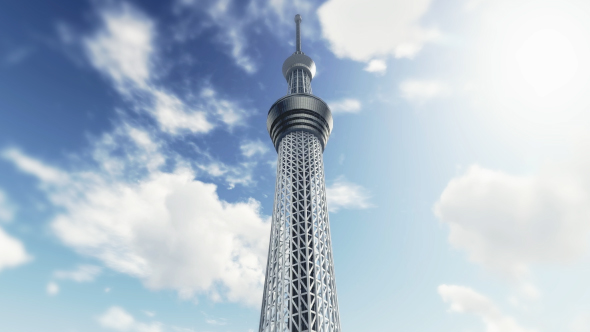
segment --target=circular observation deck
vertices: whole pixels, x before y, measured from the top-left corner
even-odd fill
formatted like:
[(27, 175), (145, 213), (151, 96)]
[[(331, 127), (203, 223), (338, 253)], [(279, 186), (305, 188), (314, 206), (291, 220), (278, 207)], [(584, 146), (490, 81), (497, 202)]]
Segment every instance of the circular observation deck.
[(324, 150), (333, 127), (333, 119), (328, 105), (320, 98), (310, 94), (302, 93), (287, 95), (277, 100), (271, 107), (268, 113), (267, 122), (267, 128), (276, 150), (278, 150), (281, 139), (289, 133), (296, 131), (305, 131), (314, 134), (319, 140)]

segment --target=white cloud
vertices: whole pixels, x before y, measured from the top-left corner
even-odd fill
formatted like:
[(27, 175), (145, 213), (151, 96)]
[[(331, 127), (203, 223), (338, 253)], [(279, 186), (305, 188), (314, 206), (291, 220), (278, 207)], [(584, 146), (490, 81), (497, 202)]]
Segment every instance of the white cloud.
[(372, 207), (372, 204), (369, 202), (370, 196), (369, 192), (361, 186), (344, 180), (345, 179), (340, 178), (331, 185), (326, 187), (326, 193), (328, 201), (328, 207), (331, 212), (336, 212), (341, 209), (364, 209)]
[(206, 318), (206, 323), (212, 325), (222, 326), (227, 324), (228, 323), (223, 320), (207, 319)]
[(409, 101), (414, 102), (422, 103), (426, 101), (434, 98), (441, 97), (448, 95), (450, 92), (449, 88), (443, 83), (438, 81), (432, 80), (407, 80), (399, 84), (400, 93), (402, 97)]
[(26, 251), (24, 246), (22, 242), (6, 233), (1, 227), (0, 230), (0, 271), (4, 270), (3, 269), (15, 267), (23, 264), (31, 260), (32, 258)]
[(450, 226), (449, 242), (454, 246), (467, 251), (470, 260), (512, 276), (523, 276), (528, 272), (530, 264), (548, 262), (568, 262), (585, 253), (588, 247), (588, 236), (590, 232), (590, 180), (587, 175), (586, 169), (590, 163), (585, 159), (583, 152), (574, 163), (544, 169), (535, 175), (525, 176), (510, 175), (503, 172), (486, 169), (479, 166), (471, 166), (466, 173), (451, 180), (435, 205), (434, 210), (439, 219)]
[[(30, 261), (32, 258), (26, 251), (24, 246), (21, 241), (11, 236), (5, 232), (3, 228), (0, 227), (0, 272), (4, 269), (18, 266)], [(14, 218), (15, 209), (14, 205), (9, 200), (6, 194), (0, 188), (0, 222), (5, 221), (10, 221)], [(25, 168), (26, 167), (31, 165), (27, 163), (24, 163)], [(36, 170), (35, 167), (30, 169)]]
[(386, 62), (384, 60), (374, 59), (370, 61), (369, 61), (367, 65), (364, 69), (364, 70), (368, 72), (380, 74), (384, 74), (386, 72), (387, 66)]
[[(183, 0), (178, 2), (177, 13), (181, 15), (186, 12), (185, 8), (191, 8), (199, 12), (204, 11), (208, 19), (200, 24), (207, 26), (212, 26), (217, 29), (215, 41), (225, 46), (226, 53), (233, 59), (236, 66), (251, 74), (257, 71), (260, 65), (252, 55), (254, 53), (249, 45), (248, 32), (252, 32), (256, 35), (260, 33), (260, 28), (266, 26), (271, 33), (278, 36), (280, 40), (294, 41), (293, 33), (294, 29), (293, 17), (297, 12), (307, 18), (313, 16), (314, 5), (311, 1), (303, 0), (293, 0), (289, 1), (281, 0), (268, 1), (264, 0), (253, 0), (246, 2), (227, 0), (207, 0), (203, 1)], [(318, 35), (312, 24), (307, 24), (302, 32), (305, 39)], [(183, 26), (179, 34), (182, 40), (193, 34)]]
[(82, 40), (86, 53), (92, 65), (107, 77), (113, 81), (115, 88), (139, 110), (144, 110), (156, 120), (161, 130), (174, 135), (186, 133), (207, 133), (216, 127), (216, 122), (225, 123), (230, 129), (242, 123), (247, 114), (237, 103), (218, 97), (212, 87), (204, 88), (199, 95), (201, 99), (189, 104), (178, 95), (161, 87), (157, 82), (158, 73), (156, 60), (158, 53), (156, 42), (156, 24), (147, 16), (127, 3), (118, 6), (106, 7), (99, 10), (101, 23), (96, 32)]
[(330, 102), (329, 105), (331, 110), (333, 114), (344, 113), (359, 113), (362, 107), (360, 100), (350, 98), (346, 98), (341, 100), (337, 101)]
[(53, 296), (58, 294), (59, 292), (59, 285), (54, 282), (49, 282), (46, 287), (46, 291), (48, 295)]
[(10, 148), (3, 151), (0, 155), (5, 159), (10, 160), (16, 164), (18, 168), (24, 172), (32, 174), (44, 181), (50, 183), (57, 183), (67, 181), (67, 175), (54, 168), (48, 166), (38, 161), (23, 154), (18, 150), (14, 148)]
[(136, 321), (134, 317), (127, 312), (122, 307), (113, 306), (98, 318), (100, 325), (106, 328), (118, 331), (127, 332), (163, 332), (163, 327), (160, 322), (146, 323)]
[(577, 315), (574, 320), (570, 326), (570, 331), (575, 332), (586, 332), (590, 330), (590, 311)]
[(156, 89), (151, 89), (154, 99), (154, 104), (150, 111), (160, 125), (162, 130), (171, 134), (177, 134), (185, 131), (189, 131), (193, 133), (205, 133), (213, 129), (214, 125), (208, 121), (206, 112), (199, 110), (192, 110), (175, 95)]
[(469, 313), (480, 317), (483, 321), (486, 327), (486, 332), (532, 332), (535, 330), (526, 329), (522, 327), (511, 317), (506, 315), (499, 310), (493, 302), (483, 295), (467, 287), (454, 285), (443, 285), (438, 286), (438, 292), (445, 303), (450, 303), (450, 312), (465, 313)]
[(75, 270), (67, 271), (55, 271), (54, 276), (59, 279), (72, 280), (78, 282), (89, 282), (94, 281), (97, 276), (103, 271), (99, 266), (91, 265), (79, 265)]
[(3, 190), (0, 189), (0, 221), (10, 221), (13, 219), (15, 211), (15, 207), (8, 199), (6, 195)]
[[(403, 0), (376, 0), (360, 2), (353, 0), (328, 0), (318, 10), (318, 14), (322, 28), (323, 37), (329, 41), (331, 50), (339, 57), (348, 58), (358, 61), (367, 62), (388, 56), (412, 58), (419, 52), (423, 44), (437, 36), (437, 30), (422, 27), (419, 22), (430, 6), (430, 0), (407, 1)], [(383, 68), (384, 62), (373, 62), (372, 69)]]
[[(189, 163), (178, 156), (169, 157), (147, 132), (123, 124), (116, 130), (95, 141), (92, 156), (98, 167), (94, 169), (86, 166), (78, 171), (70, 171), (67, 181), (56, 183), (34, 171), (28, 172), (38, 177), (50, 201), (64, 212), (55, 217), (51, 224), (52, 230), (63, 243), (82, 254), (97, 258), (109, 268), (139, 278), (150, 289), (175, 289), (182, 298), (191, 298), (200, 294), (207, 294), (215, 299), (258, 305), (264, 277), (263, 272), (268, 243), (269, 221), (260, 215), (260, 204), (252, 199), (234, 203), (225, 202), (217, 196), (215, 185), (195, 180), (195, 174)], [(161, 171), (167, 160), (176, 165), (168, 172)], [(52, 169), (39, 161), (34, 161), (45, 168)], [(20, 167), (18, 160), (10, 159)], [(19, 152), (16, 156), (25, 156)]]
[(262, 141), (256, 140), (258, 141), (251, 141), (243, 142), (243, 143), (240, 147), (241, 150), (243, 155), (249, 158), (252, 157), (257, 154), (263, 155), (269, 151), (268, 146), (261, 142)]
[(100, 11), (100, 16), (103, 26), (94, 36), (85, 39), (84, 43), (90, 59), (94, 66), (109, 76), (117, 83), (119, 87), (124, 89), (126, 85), (130, 83), (145, 88), (150, 77), (152, 53), (154, 49), (153, 43), (154, 25), (151, 20), (129, 5), (124, 4), (115, 8), (107, 8)]

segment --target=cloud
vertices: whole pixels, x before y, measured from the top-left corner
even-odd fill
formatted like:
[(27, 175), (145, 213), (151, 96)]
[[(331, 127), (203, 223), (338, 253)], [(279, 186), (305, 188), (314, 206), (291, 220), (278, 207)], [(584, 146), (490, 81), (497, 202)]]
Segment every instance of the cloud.
[(403, 98), (411, 102), (423, 103), (431, 99), (448, 95), (450, 91), (448, 87), (443, 83), (438, 81), (430, 80), (407, 80), (399, 84), (399, 89)]
[(585, 332), (589, 330), (590, 330), (590, 311), (577, 315), (574, 320), (571, 324), (570, 327), (570, 331), (575, 332)]
[[(317, 11), (321, 24), (323, 37), (328, 40), (331, 49), (339, 58), (348, 58), (358, 61), (369, 63), (369, 67), (376, 72), (384, 71), (385, 62), (381, 60), (389, 55), (398, 58), (412, 58), (418, 53), (425, 43), (436, 37), (438, 33), (435, 29), (428, 29), (421, 26), (420, 20), (428, 10), (431, 0), (406, 1), (402, 0), (375, 0), (362, 2), (351, 0), (328, 0)], [(371, 61), (379, 58), (378, 62)]]
[[(186, 7), (206, 14), (206, 20), (199, 23), (207, 28), (212, 27), (216, 30), (214, 41), (222, 45), (227, 53), (233, 60), (235, 65), (250, 74), (255, 73), (261, 66), (253, 54), (257, 54), (250, 44), (254, 44), (249, 39), (248, 32), (259, 35), (261, 28), (265, 27), (280, 40), (294, 41), (293, 35), (294, 29), (293, 18), (296, 12), (306, 17), (316, 16), (313, 10), (315, 6), (311, 1), (303, 0), (286, 1), (282, 0), (267, 1), (263, 0), (238, 1), (224, 0), (219, 1), (215, 0), (196, 1), (192, 0), (177, 1), (177, 13), (181, 18), (177, 35), (183, 40), (194, 34), (191, 30), (195, 30), (194, 26), (185, 22)], [(313, 38), (317, 33), (312, 24), (308, 24), (302, 32), (305, 38)]]
[(158, 55), (156, 40), (156, 24), (146, 15), (130, 5), (124, 3), (119, 5), (99, 8), (100, 25), (94, 33), (82, 38), (82, 43), (91, 64), (100, 72), (112, 81), (115, 87), (136, 109), (145, 111), (156, 120), (161, 130), (173, 135), (188, 133), (196, 134), (209, 132), (221, 122), (231, 128), (242, 124), (248, 113), (241, 108), (238, 103), (218, 97), (216, 91), (210, 87), (203, 88), (197, 99), (189, 95), (193, 102), (188, 102), (180, 96), (161, 87), (158, 83), (157, 61)]
[(347, 181), (339, 177), (331, 186), (326, 186), (326, 193), (330, 212), (336, 212), (341, 209), (364, 209), (372, 207), (372, 204), (369, 202), (370, 196), (369, 192), (361, 186)]
[(2, 56), (2, 63), (6, 66), (11, 66), (16, 65), (22, 62), (34, 53), (34, 49), (32, 47), (23, 46), (17, 47), (12, 49)]
[(473, 314), (480, 317), (486, 326), (486, 332), (533, 332), (534, 330), (526, 329), (522, 327), (511, 317), (504, 314), (497, 308), (493, 302), (486, 297), (467, 287), (454, 285), (447, 285), (443, 284), (438, 287), (438, 292), (444, 302), (450, 304), (450, 312), (465, 313)]
[(3, 190), (0, 189), (0, 221), (10, 221), (13, 219), (15, 211), (15, 207), (8, 199), (6, 195)]
[(102, 327), (118, 331), (127, 332), (163, 332), (163, 327), (160, 322), (146, 323), (136, 321), (134, 317), (120, 307), (114, 306), (110, 308), (98, 318), (98, 322)]
[[(164, 149), (147, 131), (125, 124), (96, 140), (90, 154), (97, 166), (69, 171), (67, 181), (56, 182), (40, 173), (23, 167), (18, 161), (25, 155), (21, 152), (9, 154), (20, 158), (10, 159), (17, 167), (37, 177), (50, 201), (63, 212), (52, 219), (51, 228), (56, 236), (67, 246), (84, 255), (96, 258), (112, 269), (139, 278), (150, 289), (175, 289), (182, 298), (192, 298), (204, 293), (214, 299), (258, 305), (264, 277), (263, 272), (268, 245), (269, 219), (260, 214), (260, 203), (252, 199), (232, 203), (221, 200), (217, 194), (215, 185), (195, 180), (195, 173), (188, 161), (176, 155), (167, 156)], [(34, 161), (45, 169), (54, 169), (38, 161)]]
[(70, 280), (78, 282), (90, 282), (95, 280), (95, 279), (102, 271), (101, 267), (93, 265), (79, 265), (75, 270), (67, 271), (57, 271), (53, 274), (57, 279)]
[(455, 247), (467, 251), (471, 260), (492, 269), (514, 277), (521, 277), (527, 274), (530, 265), (534, 263), (553, 262), (568, 262), (582, 255), (587, 249), (590, 230), (590, 181), (585, 170), (590, 164), (584, 156), (586, 152), (578, 155), (576, 162), (556, 167), (548, 167), (534, 175), (524, 176), (511, 175), (503, 172), (486, 169), (476, 165), (470, 167), (466, 173), (451, 180), (446, 187), (434, 207), (435, 215), (450, 227), (449, 242)]
[(268, 146), (261, 142), (262, 141), (256, 140), (258, 141), (249, 141), (245, 142), (240, 146), (240, 150), (241, 150), (243, 155), (249, 158), (250, 158), (257, 154), (263, 155), (269, 151)]
[(131, 83), (140, 87), (147, 88), (146, 84), (150, 78), (152, 54), (154, 50), (153, 40), (154, 30), (154, 25), (150, 19), (129, 5), (122, 3), (119, 7), (104, 8), (99, 12), (103, 27), (91, 37), (85, 38), (84, 43), (88, 56), (95, 68), (105, 73), (116, 82), (120, 89), (124, 89), (127, 84)]
[(4, 270), (3, 269), (15, 267), (23, 264), (31, 260), (32, 258), (26, 251), (24, 246), (22, 242), (6, 233), (1, 227), (0, 230), (0, 271)]
[(374, 59), (370, 61), (369, 61), (367, 65), (364, 69), (364, 70), (368, 72), (380, 74), (384, 74), (386, 72), (387, 66), (386, 62), (384, 60)]
[(58, 294), (60, 289), (59, 288), (58, 284), (57, 284), (54, 282), (49, 282), (46, 287), (46, 291), (48, 295), (53, 296)]
[(341, 100), (337, 101), (330, 102), (329, 105), (331, 110), (333, 114), (344, 113), (359, 113), (362, 107), (360, 100), (350, 98), (346, 98)]
[(4, 158), (11, 161), (22, 171), (34, 175), (45, 182), (50, 183), (57, 183), (67, 181), (67, 175), (64, 173), (54, 168), (47, 166), (40, 162), (23, 154), (19, 150), (12, 148), (4, 150), (0, 155)]
[[(31, 260), (32, 258), (26, 251), (24, 246), (21, 241), (7, 234), (1, 226), (0, 229), (0, 272), (4, 269), (19, 266)], [(4, 191), (0, 189), (0, 222), (8, 222), (12, 220), (15, 212), (15, 208), (8, 198)], [(29, 166), (26, 162), (24, 166)]]

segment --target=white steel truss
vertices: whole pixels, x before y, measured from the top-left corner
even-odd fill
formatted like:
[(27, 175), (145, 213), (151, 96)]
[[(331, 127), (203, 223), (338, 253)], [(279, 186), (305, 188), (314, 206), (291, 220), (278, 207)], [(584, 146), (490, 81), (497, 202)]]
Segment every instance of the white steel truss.
[(288, 83), (288, 90), (287, 94), (305, 93), (312, 94), (311, 82), (311, 78), (308, 72), (303, 69), (299, 68), (292, 71), (287, 79)]
[(322, 147), (318, 138), (313, 134), (303, 131), (296, 131), (288, 134), (281, 140), (278, 151), (277, 179), (266, 276), (260, 322), (260, 332), (341, 332), (337, 299), (325, 186)]

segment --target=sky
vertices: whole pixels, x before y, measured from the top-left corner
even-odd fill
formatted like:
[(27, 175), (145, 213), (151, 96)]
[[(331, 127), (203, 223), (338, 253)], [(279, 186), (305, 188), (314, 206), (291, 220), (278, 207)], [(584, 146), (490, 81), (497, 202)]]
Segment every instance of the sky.
[(268, 108), (288, 91), (281, 70), (282, 63), (295, 49), (293, 15), (302, 14), (302, 50), (317, 63), (312, 92), (331, 105), (335, 126), (324, 153), (325, 171), (341, 322), (343, 331), (472, 332), (590, 332), (590, 133), (590, 2), (582, 0), (344, 0), (312, 1), (308, 0), (44, 1), (3, 0), (0, 6), (0, 330), (10, 332), (120, 331), (125, 332), (252, 332), (258, 328), (276, 173), (276, 153), (265, 128)]

